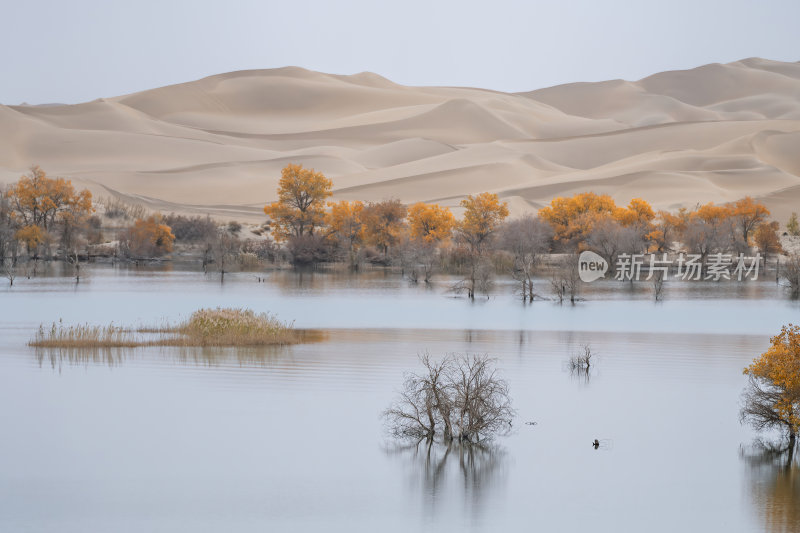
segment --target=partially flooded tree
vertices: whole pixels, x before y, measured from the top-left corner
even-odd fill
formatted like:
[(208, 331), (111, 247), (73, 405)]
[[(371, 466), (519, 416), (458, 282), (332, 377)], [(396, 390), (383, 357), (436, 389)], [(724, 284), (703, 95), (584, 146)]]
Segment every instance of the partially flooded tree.
[(479, 442), (510, 431), (515, 412), (511, 404), (507, 382), (499, 377), (495, 364), (495, 360), (485, 355), (450, 355), (438, 361), (433, 361), (427, 353), (419, 358), (424, 367), (424, 372), (407, 374), (402, 389), (393, 405), (384, 412), (389, 431), (395, 436), (419, 439), (433, 439), (440, 436), (446, 441), (456, 440), (467, 443)]
[(389, 250), (399, 242), (403, 234), (404, 220), (408, 210), (398, 199), (392, 199), (379, 202), (371, 202), (362, 210), (362, 217), (364, 236), (366, 242), (383, 252), (384, 261), (388, 261)]
[(449, 241), (456, 222), (450, 209), (436, 204), (429, 204), (418, 202), (409, 208), (407, 217), (408, 221), (408, 229), (400, 243), (399, 250), (403, 271), (408, 273), (409, 278), (416, 283), (421, 275), (426, 283), (430, 282), (436, 263), (440, 247)]
[(456, 226), (456, 239), (459, 245), (466, 249), (469, 261), (467, 275), (465, 279), (456, 286), (456, 290), (466, 290), (468, 297), (474, 299), (476, 291), (483, 287), (488, 286), (491, 267), (487, 261), (487, 253), (499, 226), (509, 214), (507, 202), (501, 202), (497, 194), (485, 192), (475, 196), (469, 195), (466, 199), (462, 200), (461, 205), (465, 210), (463, 218)]
[(513, 254), (514, 263), (511, 275), (518, 284), (518, 291), (523, 301), (533, 301), (535, 296), (533, 288), (533, 282), (543, 255), (549, 252), (553, 234), (552, 228), (545, 222), (539, 218), (532, 215), (526, 215), (522, 217), (508, 222), (502, 227), (500, 240), (502, 248)]
[(591, 368), (594, 356), (591, 346), (587, 343), (582, 345), (577, 353), (575, 353), (569, 358), (568, 365), (570, 374), (574, 376), (580, 376), (588, 383), (591, 376)]
[(17, 275), (16, 267), (13, 262), (10, 258), (0, 258), (0, 274), (5, 277), (9, 280), (9, 285), (12, 286)]
[(551, 289), (553, 294), (560, 304), (566, 299), (569, 299), (571, 303), (575, 303), (578, 298), (580, 286), (580, 278), (578, 268), (578, 256), (571, 254), (559, 259), (556, 264), (551, 275)]
[(330, 211), (325, 215), (325, 221), (328, 228), (328, 235), (331, 240), (336, 243), (341, 254), (345, 256), (350, 267), (354, 270), (358, 265), (358, 251), (363, 242), (364, 230), (363, 215), (364, 205), (361, 201), (350, 202), (343, 200), (338, 202), (329, 202)]
[(793, 449), (800, 424), (800, 327), (790, 324), (782, 328), (781, 333), (771, 339), (771, 344), (767, 351), (753, 361), (744, 371), (749, 380), (743, 395), (743, 404), (740, 414), (741, 421), (750, 423), (756, 430), (775, 429), (781, 430), (788, 439), (788, 446)]
[(210, 258), (209, 263), (214, 265), (216, 270), (220, 273), (220, 281), (224, 283), (224, 278), (225, 274), (230, 272), (238, 266), (237, 260), (242, 246), (242, 241), (235, 235), (230, 232), (225, 228), (219, 228), (214, 236), (207, 244), (207, 252)]
[(780, 278), (789, 289), (792, 298), (796, 298), (800, 297), (800, 255), (796, 254), (792, 254), (788, 258), (781, 266), (780, 274)]

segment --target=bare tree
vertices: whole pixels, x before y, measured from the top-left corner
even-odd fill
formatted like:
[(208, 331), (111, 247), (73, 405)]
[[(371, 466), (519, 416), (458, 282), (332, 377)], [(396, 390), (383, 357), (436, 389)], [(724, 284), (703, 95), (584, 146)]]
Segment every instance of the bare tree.
[(591, 362), (594, 355), (589, 344), (583, 344), (578, 353), (571, 355), (569, 362), (569, 366), (571, 370), (588, 371), (591, 366)]
[(16, 267), (11, 259), (4, 259), (0, 258), (0, 266), (2, 266), (2, 275), (9, 280), (9, 285), (12, 287), (17, 274), (16, 271)]
[(726, 251), (731, 243), (730, 237), (725, 237), (730, 235), (730, 223), (721, 225), (705, 221), (699, 218), (690, 219), (690, 220), (683, 234), (683, 239), (686, 247), (690, 253), (696, 253), (700, 255), (700, 264), (705, 265), (708, 256), (713, 253)]
[(663, 298), (662, 293), (663, 293), (664, 275), (663, 271), (658, 271), (653, 273), (652, 278), (652, 286), (654, 299), (657, 301), (661, 300)]
[[(794, 448), (796, 440), (796, 425), (797, 407), (800, 402), (800, 391), (790, 390), (770, 382), (751, 373), (748, 377), (748, 385), (742, 395), (742, 407), (740, 411), (740, 422), (748, 422), (757, 431), (774, 428), (784, 431), (788, 437), (789, 448)], [(789, 415), (778, 407), (789, 404), (793, 407)]]
[(494, 360), (485, 355), (464, 355), (453, 358), (453, 363), (447, 370), (447, 376), (453, 392), (451, 413), (453, 417), (453, 434), (462, 441), (473, 442), (480, 441), (482, 437), (489, 437), (496, 434), (502, 434), (510, 430), (515, 412), (511, 405), (507, 381), (499, 378), (494, 367)]
[(518, 283), (518, 291), (524, 301), (533, 301), (535, 295), (533, 289), (533, 280), (537, 271), (543, 255), (549, 251), (553, 235), (553, 231), (551, 226), (537, 217), (529, 214), (506, 223), (500, 230), (500, 244), (503, 249), (513, 254), (514, 263), (511, 275)]
[(551, 277), (551, 288), (553, 293), (561, 304), (568, 297), (572, 304), (577, 301), (580, 287), (580, 279), (578, 269), (578, 257), (575, 255), (569, 255), (560, 259), (557, 263)]
[(574, 353), (570, 358), (568, 362), (568, 367), (571, 375), (582, 377), (588, 383), (591, 376), (591, 371), (592, 361), (595, 355), (592, 350), (591, 346), (587, 343), (582, 345), (577, 353)]
[(596, 224), (587, 238), (587, 244), (590, 249), (596, 251), (607, 260), (613, 273), (617, 262), (618, 255), (622, 253), (633, 254), (643, 253), (648, 248), (644, 229), (635, 225), (625, 226), (612, 219), (603, 219)]
[(511, 405), (507, 383), (498, 376), (493, 359), (485, 355), (450, 355), (439, 361), (434, 361), (426, 354), (419, 358), (425, 369), (422, 374), (408, 373), (398, 399), (384, 413), (390, 433), (398, 437), (406, 437), (432, 439), (441, 434), (445, 441), (456, 440), (467, 443), (477, 442), (507, 432), (510, 428), (515, 412)]
[(780, 275), (781, 280), (783, 280), (786, 286), (790, 289), (791, 297), (796, 299), (800, 294), (800, 255), (796, 254), (792, 254), (788, 258), (781, 266)]
[(404, 275), (407, 275), (412, 282), (416, 283), (421, 279), (426, 283), (430, 283), (432, 279), (437, 262), (438, 256), (437, 246), (435, 242), (425, 242), (419, 239), (403, 238), (396, 247), (396, 255)]
[(237, 264), (238, 255), (241, 248), (241, 241), (234, 235), (229, 232), (225, 229), (220, 228), (216, 233), (211, 240), (207, 242), (203, 260), (204, 270), (206, 270), (209, 263), (213, 263), (220, 274), (220, 279), (223, 283), (225, 274), (230, 272)]
[(455, 283), (451, 288), (452, 292), (459, 293), (467, 292), (468, 299), (474, 300), (476, 294), (481, 293), (488, 296), (493, 284), (492, 276), (493, 274), (493, 266), (487, 257), (470, 255), (468, 258), (467, 273), (465, 278)]

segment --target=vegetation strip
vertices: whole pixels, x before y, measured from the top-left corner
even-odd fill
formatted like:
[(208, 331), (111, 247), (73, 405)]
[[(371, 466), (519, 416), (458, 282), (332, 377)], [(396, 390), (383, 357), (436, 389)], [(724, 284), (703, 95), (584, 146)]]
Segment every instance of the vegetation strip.
[[(292, 323), (284, 322), (270, 313), (256, 313), (250, 309), (217, 308), (196, 310), (188, 320), (175, 326), (166, 326), (154, 329), (131, 329), (113, 325), (104, 326), (82, 325), (65, 326), (61, 322), (52, 324), (50, 328), (41, 325), (34, 338), (28, 344), (33, 347), (52, 348), (105, 348), (155, 346), (175, 346), (190, 347), (217, 346), (221, 347), (282, 345), (295, 344), (312, 340), (312, 336), (307, 332), (296, 330)], [(157, 338), (142, 338), (143, 333), (156, 334)]]

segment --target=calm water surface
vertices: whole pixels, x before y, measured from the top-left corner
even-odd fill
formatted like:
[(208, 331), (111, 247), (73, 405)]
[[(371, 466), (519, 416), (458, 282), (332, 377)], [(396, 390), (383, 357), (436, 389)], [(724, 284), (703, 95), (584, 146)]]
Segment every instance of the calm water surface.
[[(577, 307), (540, 301), (526, 307), (513, 299), (511, 285), (500, 282), (490, 298), (471, 303), (447, 293), (447, 279), (430, 288), (411, 286), (395, 275), (269, 274), (263, 284), (250, 274), (228, 275), (224, 284), (201, 273), (95, 268), (77, 286), (64, 276), (19, 280), (12, 289), (0, 286), (0, 532), (334, 531), (800, 531), (800, 474), (795, 466), (758, 454), (750, 445), (756, 435), (738, 423), (739, 396), (745, 382), (740, 370), (764, 349), (781, 324), (800, 319), (800, 311), (773, 283), (668, 285), (665, 303), (652, 303), (646, 285), (595, 284)], [(431, 447), (387, 440), (380, 416), (402, 381), (404, 372), (417, 368), (417, 354), (427, 350), (435, 356), (454, 351), (493, 354), (509, 383), (518, 415), (513, 433), (483, 449)], [(37, 326), (63, 318), (67, 322), (147, 324), (180, 319), (199, 307), (220, 305), (272, 311), (302, 327), (328, 329), (325, 342), (274, 349), (152, 349), (70, 352), (35, 351), (25, 345)], [(571, 376), (564, 365), (569, 355), (587, 341), (600, 356), (590, 376)], [(589, 445), (595, 437), (603, 443), (597, 451)]]

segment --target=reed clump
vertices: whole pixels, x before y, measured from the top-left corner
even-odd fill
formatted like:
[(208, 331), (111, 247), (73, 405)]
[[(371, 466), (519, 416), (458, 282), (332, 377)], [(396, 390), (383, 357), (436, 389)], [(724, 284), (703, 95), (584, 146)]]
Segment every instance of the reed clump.
[(47, 348), (104, 348), (135, 347), (141, 345), (132, 332), (124, 328), (112, 324), (107, 326), (97, 326), (85, 324), (66, 326), (60, 321), (52, 323), (50, 327), (40, 326), (33, 340), (28, 343), (32, 346)]
[(256, 313), (250, 309), (232, 308), (218, 308), (196, 310), (186, 321), (176, 326), (167, 324), (154, 328), (128, 329), (114, 325), (104, 326), (82, 325), (66, 326), (60, 321), (48, 328), (42, 325), (28, 345), (41, 348), (121, 348), (147, 346), (203, 347), (208, 346), (223, 347), (285, 345), (316, 340), (318, 336), (312, 332), (295, 330), (293, 323), (283, 322), (271, 313)]
[(187, 321), (172, 331), (180, 335), (175, 339), (180, 346), (250, 346), (292, 344), (301, 340), (292, 323), (282, 321), (271, 313), (256, 313), (249, 309), (224, 308), (201, 309), (193, 313)]

